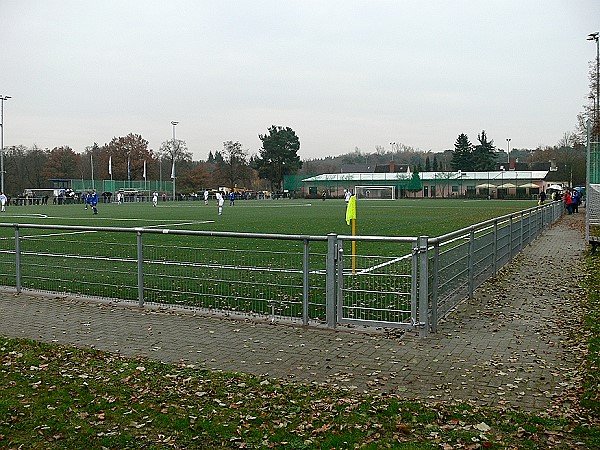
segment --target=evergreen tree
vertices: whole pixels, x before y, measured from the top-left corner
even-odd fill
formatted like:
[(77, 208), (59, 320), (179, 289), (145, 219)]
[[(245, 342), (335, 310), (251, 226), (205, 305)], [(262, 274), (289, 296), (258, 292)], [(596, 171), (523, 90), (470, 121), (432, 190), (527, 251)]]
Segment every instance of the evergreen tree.
[(277, 126), (273, 125), (268, 130), (268, 134), (258, 136), (262, 142), (262, 147), (259, 152), (258, 158), (254, 159), (255, 168), (258, 170), (260, 177), (269, 180), (274, 189), (282, 190), (285, 175), (296, 174), (302, 166), (302, 162), (297, 154), (300, 148), (300, 142), (294, 130), (288, 127)]
[(425, 162), (425, 170), (426, 172), (430, 172), (431, 170), (431, 165), (429, 156), (427, 156)]
[(416, 193), (421, 191), (422, 189), (422, 183), (418, 172), (416, 170), (412, 175), (411, 179), (407, 185), (407, 189), (409, 192), (413, 192), (415, 197), (416, 197)]
[(493, 143), (493, 139), (489, 142), (484, 129), (478, 137), (479, 144), (475, 146), (472, 156), (473, 166), (472, 170), (479, 171), (487, 171), (495, 169), (495, 162), (497, 157)]
[(452, 156), (451, 166), (453, 170), (472, 171), (474, 170), (473, 152), (473, 147), (469, 140), (467, 134), (461, 133), (458, 137), (455, 143), (455, 147)]

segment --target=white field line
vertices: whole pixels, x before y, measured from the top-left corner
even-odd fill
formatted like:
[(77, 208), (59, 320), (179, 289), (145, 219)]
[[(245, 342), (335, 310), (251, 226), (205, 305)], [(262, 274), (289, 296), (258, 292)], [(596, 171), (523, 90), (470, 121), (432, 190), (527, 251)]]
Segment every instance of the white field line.
[[(30, 239), (40, 237), (64, 236), (66, 235), (79, 234), (94, 233), (97, 231), (73, 231), (73, 232), (51, 233), (32, 236), (20, 236), (20, 239)], [(11, 240), (11, 241), (15, 239), (14, 236), (10, 236), (12, 237), (4, 237), (0, 238), (0, 240)]]
[[(255, 266), (239, 266), (223, 264), (211, 264), (191, 262), (152, 260), (145, 260), (144, 264), (171, 266), (179, 266), (197, 268), (220, 269), (257, 270)], [(127, 263), (137, 263), (137, 258), (119, 258), (103, 256), (77, 255), (70, 255), (42, 252), (23, 252), (20, 254), (57, 258), (63, 258), (89, 260), (91, 258), (100, 261), (107, 261)], [(258, 269), (262, 272), (282, 273), (280, 272), (301, 274), (303, 272), (297, 269), (261, 267)], [(4, 250), (0, 252), (10, 254), (15, 252), (8, 250)]]
[[(285, 208), (308, 207), (312, 207), (312, 203), (302, 204), (269, 204), (270, 202), (277, 203), (280, 201), (276, 200), (269, 200), (262, 204), (244, 204), (242, 200), (240, 204), (239, 202), (240, 207), (245, 208)], [(163, 208), (202, 208), (206, 206), (206, 208), (213, 208), (216, 204), (213, 199), (214, 204), (204, 205), (162, 205)], [(238, 204), (236, 202), (236, 207)], [(226, 201), (228, 202), (228, 198)]]
[[(50, 216), (45, 214), (39, 214), (34, 214), (8, 215), (4, 215), (1, 217), (20, 218), (37, 218), (48, 219), (71, 220), (84, 220), (88, 222), (89, 218), (83, 217)], [(163, 226), (179, 226), (197, 224), (214, 223), (214, 220), (198, 220), (200, 221), (185, 222), (181, 223), (169, 224), (164, 224)], [(139, 221), (142, 219), (134, 218), (120, 218), (102, 217), (98, 217), (93, 219), (95, 221), (101, 220), (122, 221)], [(142, 222), (163, 222), (162, 220), (158, 219), (143, 219)], [(161, 226), (162, 225), (152, 225), (155, 227)]]
[(10, 215), (3, 215), (3, 217), (20, 218), (28, 218), (32, 217), (41, 218), (49, 218), (49, 216), (45, 214), (32, 214), (18, 215), (14, 215), (8, 214)]
[(354, 275), (362, 275), (367, 274), (374, 271), (392, 264), (394, 264), (402, 260), (411, 258), (413, 256), (411, 255), (407, 255), (400, 257), (392, 259), (392, 260), (363, 269)]
[[(58, 233), (54, 233), (40, 234), (29, 236), (21, 236), (20, 239), (31, 239), (47, 237), (60, 236), (72, 235), (77, 234), (96, 233), (99, 231), (93, 230), (89, 230), (85, 231), (73, 231), (71, 232), (67, 231)], [(149, 225), (142, 228), (175, 227), (189, 225), (201, 224), (210, 223), (215, 223), (211, 220), (206, 221), (201, 221), (187, 222), (168, 224), (163, 223), (155, 225)], [(0, 238), (0, 240), (14, 240), (14, 237), (6, 237), (4, 238)], [(116, 220), (122, 220), (133, 221), (139, 219), (113, 219)], [(31, 217), (29, 216), (21, 216), (24, 217)]]
[(31, 236), (20, 236), (20, 239), (32, 239), (40, 237), (44, 237), (61, 236), (68, 235), (81, 234), (94, 233), (97, 231), (72, 231), (72, 232), (50, 233)]
[(310, 203), (306, 204), (302, 204), (282, 205), (252, 205), (251, 207), (256, 208), (254, 207), (263, 208), (285, 208), (306, 207), (310, 207), (313, 205)]

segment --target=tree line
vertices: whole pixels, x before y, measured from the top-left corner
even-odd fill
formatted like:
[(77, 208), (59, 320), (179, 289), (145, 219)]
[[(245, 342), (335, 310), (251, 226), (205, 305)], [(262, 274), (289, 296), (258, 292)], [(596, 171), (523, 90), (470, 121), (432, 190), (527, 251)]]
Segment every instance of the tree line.
[[(266, 135), (260, 135), (263, 145), (258, 155), (250, 155), (240, 142), (224, 141), (222, 149), (209, 152), (207, 161), (194, 161), (184, 141), (165, 141), (157, 153), (149, 149), (147, 141), (135, 134), (114, 138), (102, 147), (97, 144), (87, 147), (83, 153), (77, 153), (67, 146), (44, 149), (34, 146), (30, 148), (21, 145), (5, 148), (6, 192), (16, 196), (28, 188), (47, 188), (51, 179), (92, 179), (92, 168), (94, 179), (110, 179), (109, 159), (114, 180), (142, 180), (145, 160), (147, 180), (170, 180), (173, 160), (176, 164), (176, 185), (178, 193), (191, 193), (207, 187), (236, 186), (254, 190), (278, 190), (282, 188), (284, 176), (289, 174), (312, 175), (352, 170), (352, 166), (372, 172), (377, 165), (388, 165), (391, 160), (398, 164), (408, 164), (413, 172), (434, 171), (449, 171), (496, 170), (509, 159), (505, 151), (494, 147), (493, 140), (489, 140), (485, 131), (478, 135), (478, 143), (473, 145), (466, 134), (460, 133), (453, 148), (440, 152), (422, 151), (405, 145), (392, 152), (376, 147), (374, 152), (364, 152), (357, 148), (351, 153), (301, 161), (298, 155), (300, 144), (294, 132), (290, 128), (271, 127)], [(584, 185), (585, 179), (586, 150), (573, 133), (566, 133), (556, 145), (529, 149), (512, 148), (509, 156), (523, 167), (533, 167), (538, 163), (553, 165), (557, 179), (572, 181), (573, 185)]]
[(210, 153), (207, 161), (194, 161), (185, 141), (176, 139), (165, 141), (156, 152), (148, 148), (148, 142), (140, 135), (132, 133), (121, 137), (115, 137), (108, 143), (101, 146), (96, 143), (85, 148), (82, 153), (78, 153), (68, 146), (62, 146), (51, 149), (42, 149), (35, 145), (29, 148), (23, 145), (5, 147), (5, 188), (8, 194), (15, 196), (23, 193), (25, 189), (50, 188), (52, 179), (139, 180), (169, 180), (175, 174), (177, 192), (184, 194), (218, 186), (241, 187), (253, 190), (281, 190), (285, 175), (294, 174), (303, 166), (299, 156), (300, 140), (292, 128), (272, 125), (265, 134), (258, 135), (263, 145), (256, 155), (249, 156), (249, 152), (240, 142), (224, 141), (222, 149)]
[[(373, 171), (376, 166), (383, 165), (389, 166), (390, 161), (394, 161), (396, 165), (409, 165), (412, 172), (435, 171), (447, 172), (452, 171), (486, 171), (501, 170), (502, 165), (508, 171), (508, 155), (506, 151), (495, 146), (484, 130), (478, 137), (478, 144), (472, 144), (465, 133), (459, 133), (453, 149), (447, 149), (441, 152), (423, 151), (407, 146), (401, 146), (401, 150), (385, 151), (382, 147), (376, 148), (374, 152), (364, 152), (357, 148), (352, 152), (339, 156), (305, 160), (299, 173), (309, 175), (328, 173), (350, 172), (355, 167), (360, 169)], [(585, 185), (586, 149), (575, 133), (566, 132), (555, 146), (539, 146), (535, 149), (521, 148), (510, 149), (510, 158), (520, 170), (547, 170), (552, 166), (554, 179), (563, 181), (568, 180), (574, 185)]]

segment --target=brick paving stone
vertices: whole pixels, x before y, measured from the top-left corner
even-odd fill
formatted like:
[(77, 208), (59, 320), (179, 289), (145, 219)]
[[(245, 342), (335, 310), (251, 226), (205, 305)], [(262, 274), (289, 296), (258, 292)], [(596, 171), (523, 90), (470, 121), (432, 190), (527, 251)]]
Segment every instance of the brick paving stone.
[(411, 331), (398, 336), (375, 335), (348, 329), (338, 330), (253, 322), (211, 317), (185, 312), (145, 309), (119, 304), (88, 302), (68, 297), (38, 295), (0, 291), (0, 335), (94, 348), (129, 356), (140, 356), (171, 363), (188, 363), (200, 368), (241, 372), (302, 383), (308, 383), (364, 392), (395, 392), (407, 398), (437, 401), (468, 401), (480, 404), (501, 404), (537, 411), (552, 408), (552, 399), (574, 382), (570, 377), (579, 362), (567, 345), (565, 321), (576, 323), (581, 321), (577, 301), (579, 291), (576, 278), (561, 277), (563, 268), (580, 269), (585, 245), (579, 224), (583, 221), (582, 213), (562, 219), (532, 243), (494, 278), (475, 291), (474, 299), (464, 300), (438, 327), (438, 331), (423, 339)]

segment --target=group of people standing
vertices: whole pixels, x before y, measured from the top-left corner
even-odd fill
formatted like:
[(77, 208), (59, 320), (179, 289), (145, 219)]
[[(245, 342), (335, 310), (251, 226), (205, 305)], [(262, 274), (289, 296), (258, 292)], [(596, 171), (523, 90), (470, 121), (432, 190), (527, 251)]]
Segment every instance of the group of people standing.
[(574, 189), (568, 189), (564, 191), (562, 199), (563, 199), (564, 206), (568, 214), (578, 213), (578, 208), (581, 203), (582, 199), (581, 198), (581, 194), (578, 190)]

